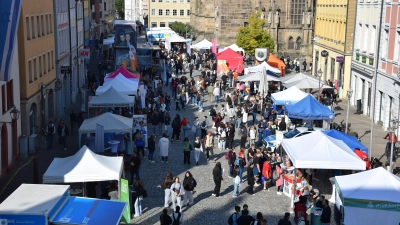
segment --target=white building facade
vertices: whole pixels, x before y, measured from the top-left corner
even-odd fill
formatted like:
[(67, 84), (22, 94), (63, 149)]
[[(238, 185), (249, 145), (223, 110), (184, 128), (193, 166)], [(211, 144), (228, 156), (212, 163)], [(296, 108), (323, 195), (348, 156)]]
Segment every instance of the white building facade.
[(143, 1), (141, 0), (125, 0), (125, 20), (134, 21), (139, 21), (143, 24), (144, 24), (143, 13)]

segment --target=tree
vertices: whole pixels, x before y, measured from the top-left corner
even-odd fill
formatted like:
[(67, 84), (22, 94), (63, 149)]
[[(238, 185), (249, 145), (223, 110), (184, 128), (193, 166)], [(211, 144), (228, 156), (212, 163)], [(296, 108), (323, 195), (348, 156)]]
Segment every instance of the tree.
[[(181, 36), (185, 37), (185, 34), (189, 35), (188, 36), (189, 38), (190, 34), (190, 31), (191, 33), (192, 27), (190, 25), (185, 25), (187, 24), (177, 21), (175, 21), (175, 22), (171, 24), (170, 28), (174, 31)], [(186, 31), (186, 26), (187, 26), (187, 30)]]
[(115, 3), (115, 8), (118, 14), (120, 19), (123, 19), (124, 17), (124, 4), (125, 4), (124, 0), (116, 0)]
[(248, 53), (254, 53), (256, 48), (268, 48), (272, 52), (275, 46), (273, 38), (270, 36), (266, 30), (262, 30), (265, 23), (264, 19), (261, 18), (261, 11), (257, 11), (251, 15), (248, 20), (248, 25), (246, 26), (239, 27), (236, 42), (236, 44), (244, 49)]

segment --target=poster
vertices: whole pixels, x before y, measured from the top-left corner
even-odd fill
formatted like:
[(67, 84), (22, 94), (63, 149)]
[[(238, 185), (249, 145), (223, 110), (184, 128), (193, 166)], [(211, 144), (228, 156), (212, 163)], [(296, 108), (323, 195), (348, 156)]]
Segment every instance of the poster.
[(120, 181), (120, 191), (119, 189), (120, 196), (120, 200), (121, 202), (125, 202), (127, 203), (122, 215), (122, 221), (129, 224), (131, 219), (130, 214), (129, 191), (128, 180), (121, 178)]
[[(147, 119), (147, 115), (143, 114), (141, 115), (134, 115), (132, 116), (133, 122), (133, 129), (132, 133), (134, 133), (137, 131), (135, 130), (140, 130), (143, 136), (143, 139), (145, 143), (145, 145), (146, 149), (148, 145), (147, 141), (148, 137)], [(133, 138), (134, 140), (134, 137)]]
[(116, 25), (115, 28), (115, 47), (118, 48), (129, 48), (129, 45), (137, 46), (136, 43), (136, 32), (133, 26), (131, 25)]

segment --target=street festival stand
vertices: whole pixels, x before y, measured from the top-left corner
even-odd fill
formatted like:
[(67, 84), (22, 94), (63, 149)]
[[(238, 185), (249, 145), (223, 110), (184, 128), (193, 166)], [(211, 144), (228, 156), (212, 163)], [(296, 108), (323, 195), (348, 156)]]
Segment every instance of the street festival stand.
[(116, 89), (119, 92), (123, 94), (130, 95), (136, 95), (139, 84), (139, 82), (130, 80), (127, 78), (123, 76), (117, 76), (110, 81), (103, 84), (103, 86), (99, 86), (96, 90), (96, 95), (100, 95), (104, 93), (109, 89), (112, 87)]
[(344, 176), (335, 176), (336, 195), (335, 212), (339, 211), (342, 215), (338, 217), (344, 217), (341, 224), (351, 224), (374, 225), (380, 224), (384, 225), (395, 224), (400, 224), (400, 178), (384, 169), (383, 166), (372, 170)]
[[(132, 122), (132, 118), (128, 118), (126, 117), (108, 113), (104, 113), (94, 118), (86, 119), (84, 120), (78, 131), (79, 131), (79, 146), (81, 146), (81, 134), (94, 133), (95, 133), (98, 125), (100, 125), (104, 127), (105, 138), (107, 134), (107, 133), (111, 133), (122, 132), (129, 133), (132, 141), (132, 130), (133, 126)], [(107, 139), (108, 140), (103, 140), (106, 142), (110, 141)]]
[(76, 197), (70, 196), (70, 185), (51, 185), (29, 184), (21, 184), (9, 197), (0, 204), (0, 225), (7, 225), (24, 224), (37, 225), (60, 224), (66, 225), (71, 224), (79, 224), (96, 225), (100, 224), (115, 225), (119, 224), (124, 209), (127, 204), (122, 202)]
[[(294, 201), (298, 196), (293, 195), (292, 190), (299, 190), (299, 187), (305, 186), (308, 182), (304, 179), (300, 181), (305, 183), (299, 183), (299, 181), (296, 177), (296, 169), (326, 169), (349, 170), (365, 170), (365, 163), (342, 141), (328, 136), (321, 131), (317, 130), (309, 134), (291, 139), (283, 139), (282, 146), (287, 154), (286, 159), (286, 164), (281, 167), (289, 172), (285, 174), (284, 185), (284, 195), (292, 197), (291, 207), (293, 208)], [(292, 186), (294, 180), (298, 182)], [(290, 165), (289, 158), (292, 163), (293, 167)]]
[(197, 43), (193, 45), (191, 45), (191, 48), (194, 49), (199, 50), (204, 49), (208, 49), (209, 51), (212, 47), (212, 42), (208, 41), (207, 39), (203, 39), (203, 40), (198, 43)]
[(166, 49), (171, 50), (172, 48), (171, 44), (174, 43), (185, 43), (185, 44), (187, 48), (187, 43), (186, 39), (185, 39), (182, 37), (176, 34), (172, 35), (171, 37), (166, 39)]
[[(143, 114), (139, 114), (141, 115), (134, 115), (132, 116), (133, 122), (132, 120), (133, 126), (133, 131), (135, 134), (136, 130), (138, 130), (142, 133), (144, 142), (145, 144), (146, 149), (148, 145), (147, 141), (148, 137), (147, 119), (147, 115)], [(164, 132), (164, 126), (163, 128), (163, 134)]]
[(271, 100), (273, 101), (275, 105), (291, 105), (296, 103), (305, 98), (308, 94), (302, 91), (296, 87), (295, 86), (282, 91), (277, 93), (273, 93), (271, 96)]
[(113, 107), (111, 108), (120, 107), (134, 107), (134, 103), (135, 97), (126, 95), (119, 92), (113, 87), (110, 87), (107, 91), (102, 94), (98, 96), (92, 96), (88, 104), (89, 111), (88, 116), (89, 117), (90, 112), (90, 108), (106, 108)]
[(260, 64), (256, 66), (251, 67), (244, 69), (251, 73), (260, 72), (262, 72), (265, 68), (268, 75), (268, 72), (275, 74), (279, 74), (282, 72), (277, 68), (272, 66), (266, 62), (265, 61)]
[(120, 66), (117, 70), (109, 74), (104, 78), (104, 82), (106, 83), (119, 76), (123, 76), (128, 79), (132, 81), (138, 82), (140, 78), (140, 74), (134, 73), (131, 72), (127, 70), (124, 66)]
[(230, 49), (226, 49), (226, 50), (222, 52), (217, 54), (216, 57), (218, 61), (223, 60), (225, 60), (225, 62), (229, 69), (233, 71), (237, 70), (238, 73), (242, 73), (243, 71), (243, 56), (240, 54)]

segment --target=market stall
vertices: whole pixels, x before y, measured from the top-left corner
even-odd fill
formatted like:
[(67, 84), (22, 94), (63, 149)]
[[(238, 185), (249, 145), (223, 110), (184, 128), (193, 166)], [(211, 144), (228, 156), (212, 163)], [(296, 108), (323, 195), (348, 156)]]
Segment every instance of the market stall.
[(306, 93), (302, 91), (296, 87), (292, 87), (277, 93), (273, 93), (271, 96), (271, 100), (273, 101), (275, 105), (291, 105), (296, 103), (308, 96), (309, 94)]
[(265, 61), (260, 64), (259, 65), (247, 68), (247, 70), (251, 73), (258, 72), (262, 72), (265, 68), (268, 72), (269, 71), (276, 74), (280, 74), (282, 72), (277, 68), (272, 66), (266, 62)]
[(123, 76), (128, 79), (135, 82), (138, 82), (140, 78), (140, 74), (136, 73), (133, 73), (127, 70), (124, 66), (120, 66), (117, 70), (111, 73), (106, 75), (105, 79), (104, 77), (104, 82), (106, 83), (110, 81), (118, 76)]
[(137, 81), (132, 81), (123, 76), (119, 76), (115, 78), (108, 82), (103, 84), (103, 86), (99, 86), (96, 90), (96, 95), (100, 95), (104, 93), (109, 89), (112, 87), (117, 90), (121, 93), (128, 95), (136, 95), (137, 93), (139, 82)]
[(226, 64), (230, 70), (234, 71), (237, 70), (237, 72), (242, 73), (243, 71), (243, 56), (240, 54), (230, 49), (228, 49), (218, 54), (217, 53), (216, 57), (218, 61), (223, 60)]
[(327, 107), (321, 104), (315, 99), (310, 95), (305, 96), (303, 99), (292, 105), (285, 105), (285, 112), (288, 117), (291, 118), (307, 120), (333, 120), (335, 117), (334, 113)]
[(341, 140), (348, 146), (353, 150), (356, 149), (358, 149), (364, 152), (364, 153), (368, 153), (368, 148), (363, 145), (356, 137), (345, 133), (334, 129), (331, 130), (323, 131), (325, 134), (331, 137)]
[(383, 166), (372, 170), (344, 176), (335, 176), (336, 195), (335, 197), (336, 201), (335, 205), (338, 211), (342, 213), (342, 224), (361, 224), (365, 225), (388, 224), (396, 224), (400, 223), (400, 178), (384, 169)]
[[(297, 73), (292, 75), (288, 75), (284, 77), (281, 78), (281, 82), (284, 83), (290, 83), (295, 81), (299, 81), (303, 79), (312, 79), (310, 78), (314, 79), (319, 80), (314, 77), (305, 74), (300, 72), (301, 73)], [(322, 83), (323, 83), (322, 79), (321, 82)]]
[(233, 44), (223, 49), (220, 49), (222, 50), (218, 52), (222, 52), (228, 49), (232, 50), (236, 52), (242, 52), (242, 56), (243, 55), (245, 54), (245, 50), (237, 45), (235, 44)]
[(199, 50), (203, 49), (206, 49), (210, 50), (212, 47), (212, 42), (211, 42), (206, 39), (204, 39), (198, 43), (195, 44), (190, 47), (193, 49)]
[(115, 88), (111, 87), (109, 89), (102, 94), (98, 96), (93, 96), (88, 104), (88, 107), (132, 107), (134, 106), (135, 96), (129, 96), (118, 92)]
[(111, 201), (98, 199), (74, 197), (70, 196), (71, 189), (69, 185), (51, 185), (29, 184), (21, 184), (9, 197), (0, 204), (0, 225), (7, 225), (25, 224), (36, 225), (61, 224), (65, 225), (74, 224), (84, 224), (91, 225), (106, 224), (115, 225), (119, 224), (124, 209), (127, 204), (125, 202)]
[(166, 49), (167, 49), (171, 50), (172, 48), (174, 43), (179, 43), (184, 44), (184, 47), (187, 47), (187, 43), (186, 39), (176, 34), (172, 35), (169, 39), (168, 37), (165, 42), (166, 42)]
[[(255, 73), (251, 73), (241, 76), (238, 77), (238, 81), (244, 82), (251, 81), (261, 81), (261, 77), (263, 76), (262, 72), (253, 72)], [(263, 75), (265, 76), (267, 81), (279, 81), (279, 78), (269, 75)]]
[(284, 62), (271, 53), (269, 54), (271, 55), (269, 55), (267, 63), (273, 67), (275, 67), (279, 69), (282, 77), (286, 76), (285, 75), (285, 70), (286, 66)]

